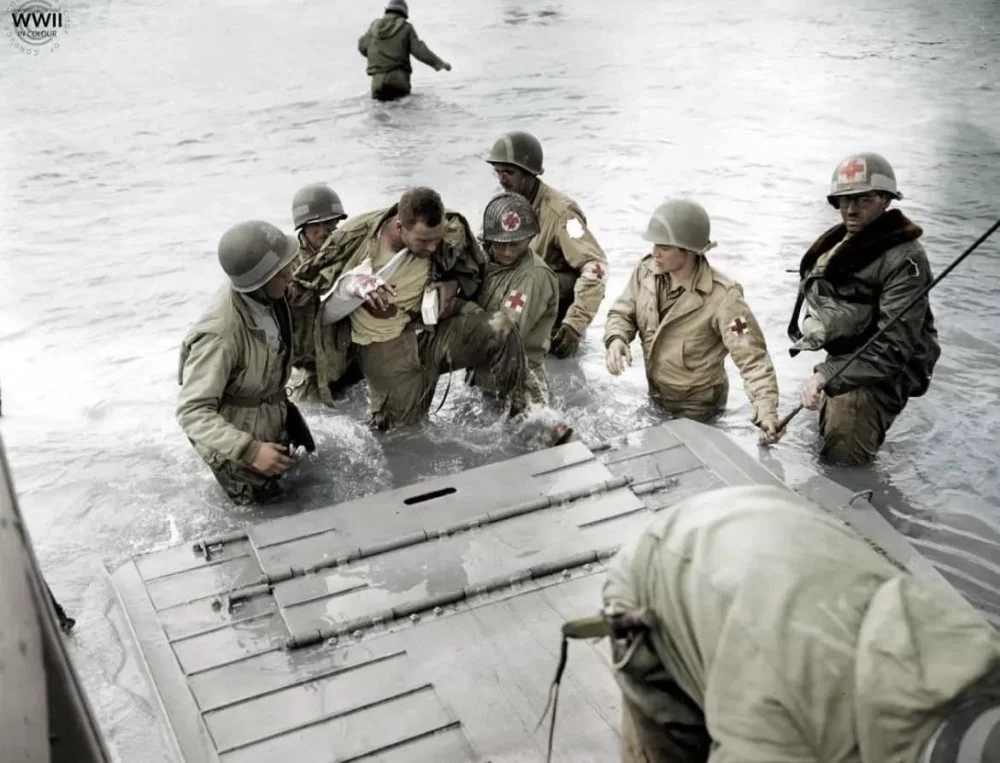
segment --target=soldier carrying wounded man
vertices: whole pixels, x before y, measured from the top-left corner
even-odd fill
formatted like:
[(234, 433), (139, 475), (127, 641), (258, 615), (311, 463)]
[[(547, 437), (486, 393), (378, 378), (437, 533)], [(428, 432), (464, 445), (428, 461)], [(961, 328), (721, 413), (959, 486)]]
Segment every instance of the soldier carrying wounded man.
[(472, 301), (484, 279), (486, 259), (464, 216), (446, 209), (437, 191), (422, 186), (406, 191), (393, 207), (357, 215), (332, 234), (321, 251), (296, 271), (291, 288), (294, 304), (311, 326), (320, 394), (347, 371), (352, 346), (356, 349), (370, 392), (373, 421), (379, 429), (414, 423), (428, 414), (440, 374), (464, 368), (488, 368), (496, 383), (496, 395), (507, 400), (524, 384), (526, 361), (516, 323), (504, 312), (486, 313)]

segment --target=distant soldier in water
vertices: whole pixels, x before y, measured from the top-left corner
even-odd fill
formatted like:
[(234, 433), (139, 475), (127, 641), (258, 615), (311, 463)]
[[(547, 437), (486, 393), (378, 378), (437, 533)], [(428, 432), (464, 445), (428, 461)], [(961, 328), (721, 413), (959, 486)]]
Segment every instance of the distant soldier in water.
[(297, 252), (296, 240), (272, 225), (259, 220), (237, 223), (223, 234), (218, 246), (218, 259), (231, 284), (218, 292), (209, 308), (188, 332), (181, 346), (177, 419), (185, 434), (231, 499), (238, 504), (262, 502), (280, 496), (279, 478), (292, 464), (290, 449), (301, 444), (310, 452), (316, 449), (309, 429), (295, 405), (286, 399), (284, 388), (291, 366), (292, 328), (290, 311), (284, 295), (292, 275), (292, 264)]
[(420, 40), (414, 27), (408, 20), (408, 7), (405, 0), (389, 0), (383, 17), (374, 20), (366, 33), (359, 39), (358, 50), (367, 60), (366, 73), (371, 76), (371, 92), (374, 99), (385, 101), (395, 100), (411, 93), (410, 76), (412, 72), (410, 56), (435, 69), (450, 71), (452, 66), (432, 52), (424, 42)]
[[(326, 184), (314, 183), (302, 187), (295, 195), (292, 202), (292, 216), (299, 243), (299, 251), (294, 263), (298, 265), (316, 255), (328, 238), (347, 217), (344, 207), (338, 194)], [(290, 398), (297, 402), (320, 400), (316, 375), (312, 336), (313, 327), (309, 321), (294, 321), (293, 370), (288, 386)], [(344, 387), (361, 380), (360, 368), (355, 362), (345, 380)]]
[(712, 267), (705, 255), (716, 244), (710, 241), (710, 217), (701, 205), (686, 199), (672, 199), (658, 206), (651, 216), (644, 238), (653, 244), (653, 250), (636, 265), (625, 289), (608, 311), (604, 335), (607, 369), (616, 376), (632, 361), (629, 346), (637, 335), (641, 342), (650, 394), (661, 407), (676, 415), (706, 421), (724, 410), (728, 399), (729, 385), (724, 363), (728, 354), (740, 370), (752, 409), (752, 422), (762, 429), (770, 443), (778, 440), (778, 383), (761, 327), (743, 297), (742, 287)]
[[(911, 398), (925, 395), (941, 351), (928, 296), (919, 300), (836, 379), (830, 379), (846, 359), (900, 312), (933, 279), (926, 253), (919, 241), (923, 231), (900, 211), (888, 209), (893, 199), (901, 199), (893, 168), (884, 157), (871, 152), (849, 155), (835, 167), (828, 200), (839, 211), (843, 222), (822, 233), (801, 259), (799, 293), (788, 329), (793, 344), (790, 352), (825, 350), (827, 355), (802, 390), (803, 407), (820, 412), (821, 454), (827, 460), (838, 465), (856, 465), (874, 460), (889, 428)], [(804, 305), (807, 309), (800, 326), (800, 313)]]
[(585, 215), (576, 202), (539, 179), (544, 170), (542, 147), (537, 138), (529, 133), (517, 131), (504, 134), (494, 144), (487, 160), (494, 168), (499, 182), (505, 191), (520, 193), (530, 201), (538, 217), (540, 229), (531, 246), (556, 274), (559, 282), (559, 306), (549, 352), (557, 358), (566, 358), (576, 354), (583, 334), (594, 318), (604, 297), (607, 274), (607, 260), (606, 255), (588, 227)]

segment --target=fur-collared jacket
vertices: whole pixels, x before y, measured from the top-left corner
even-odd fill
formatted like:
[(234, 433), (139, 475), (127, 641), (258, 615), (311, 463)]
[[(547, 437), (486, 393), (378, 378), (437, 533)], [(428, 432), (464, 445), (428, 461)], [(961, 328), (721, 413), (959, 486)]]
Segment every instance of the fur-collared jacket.
[[(889, 328), (837, 378), (826, 383), (825, 392), (832, 397), (861, 387), (878, 386), (895, 395), (902, 406), (908, 398), (925, 394), (940, 352), (933, 316), (927, 295), (907, 308), (911, 300), (933, 280), (926, 254), (919, 240), (924, 231), (896, 209), (887, 211), (855, 235), (848, 236), (843, 223), (824, 232), (803, 256), (800, 266), (800, 284), (796, 304), (788, 329), (793, 356), (803, 350), (826, 350), (828, 358), (813, 369), (829, 380), (846, 359), (905, 308), (905, 314)], [(804, 304), (808, 310), (800, 326), (799, 318)]]

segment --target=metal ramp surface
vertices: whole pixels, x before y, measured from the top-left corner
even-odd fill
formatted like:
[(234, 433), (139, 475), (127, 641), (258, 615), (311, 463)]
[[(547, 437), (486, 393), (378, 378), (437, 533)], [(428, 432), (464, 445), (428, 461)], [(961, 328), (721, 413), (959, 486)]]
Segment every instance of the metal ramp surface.
[[(557, 661), (562, 622), (600, 609), (603, 561), (664, 508), (689, 495), (730, 484), (782, 484), (716, 428), (679, 419), (628, 436), (620, 447), (594, 451), (578, 442), (259, 525), (249, 530), (137, 557), (112, 572), (112, 579), (183, 761), (328, 763), (334, 761), (397, 762), (544, 761), (546, 727), (535, 732)], [(606, 643), (577, 642), (561, 690), (554, 760), (581, 762), (619, 760), (619, 696), (606, 659)], [(847, 520), (894, 559), (918, 575), (943, 579), (867, 502), (827, 480), (808, 497)]]

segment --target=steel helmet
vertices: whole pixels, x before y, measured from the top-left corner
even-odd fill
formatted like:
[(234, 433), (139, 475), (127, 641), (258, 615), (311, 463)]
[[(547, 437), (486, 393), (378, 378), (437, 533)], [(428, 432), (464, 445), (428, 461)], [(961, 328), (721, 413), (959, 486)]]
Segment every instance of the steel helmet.
[(486, 161), (491, 164), (508, 164), (516, 166), (533, 175), (541, 175), (543, 171), (543, 153), (541, 144), (532, 134), (520, 131), (507, 132), (495, 142)]
[(236, 291), (246, 293), (261, 288), (295, 258), (299, 245), (294, 237), (288, 236), (272, 224), (257, 220), (240, 222), (229, 228), (222, 236), (218, 245), (218, 259)]
[(710, 220), (708, 214), (700, 204), (686, 199), (670, 199), (660, 204), (653, 212), (643, 238), (655, 244), (667, 246), (674, 246), (703, 255), (717, 244), (710, 241)]
[(304, 186), (295, 194), (292, 204), (293, 225), (297, 231), (307, 224), (343, 219), (347, 217), (341, 201), (337, 193), (327, 185), (322, 183), (317, 183)]
[(385, 8), (385, 12), (394, 12), (400, 14), (406, 19), (408, 16), (408, 7), (405, 0), (389, 0)]
[(537, 216), (529, 201), (519, 193), (503, 192), (493, 197), (485, 207), (483, 221), (483, 240), (487, 242), (507, 243), (521, 241), (532, 238), (539, 233), (540, 229)]
[(898, 200), (904, 197), (898, 190), (894, 171), (890, 163), (881, 155), (871, 152), (864, 152), (850, 155), (838, 163), (831, 180), (831, 188), (827, 199), (832, 206), (837, 207), (836, 197), (866, 193), (870, 191), (881, 191), (889, 194)]

